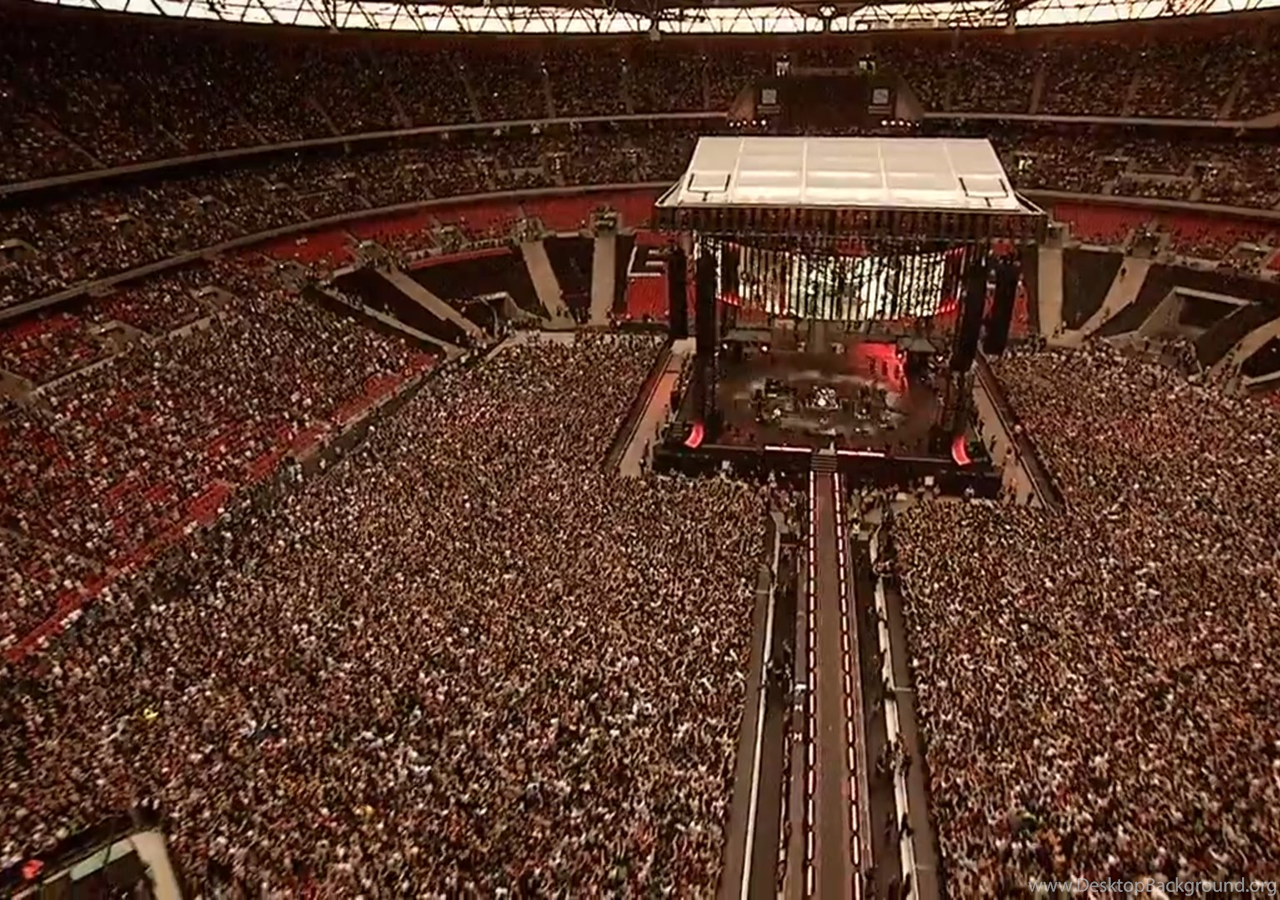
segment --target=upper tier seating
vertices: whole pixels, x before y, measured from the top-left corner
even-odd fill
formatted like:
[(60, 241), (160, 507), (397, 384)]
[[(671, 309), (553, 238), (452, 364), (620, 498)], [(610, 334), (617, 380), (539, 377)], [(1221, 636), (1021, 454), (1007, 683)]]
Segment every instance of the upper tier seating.
[[(32, 367), (51, 361), (38, 381), (107, 357), (106, 363), (45, 388), (25, 406), (0, 414), (0, 524), (30, 538), (0, 551), (22, 559), (18, 577), (44, 579), (36, 564), (51, 546), (97, 565), (122, 569), (148, 559), (192, 517), (216, 508), (215, 498), (234, 486), (255, 483), (268, 475), (296, 440), (349, 418), (354, 404), (367, 403), (371, 391), (384, 393), (421, 366), (425, 357), (397, 339), (381, 336), (281, 291), (255, 261), (226, 260), (141, 284), (125, 293), (87, 302), (81, 309), (0, 327), (0, 363), (8, 368), (31, 358), (30, 347), (45, 350)], [(114, 348), (85, 339), (93, 323), (118, 316), (158, 333), (178, 321), (190, 320), (200, 309), (184, 289), (195, 284), (215, 284), (234, 295), (220, 305), (205, 327)], [(0, 608), (0, 624), (29, 626), (37, 611)], [(0, 632), (0, 645), (14, 632)]]
[[(509, 136), (477, 142), (427, 140), (422, 146), (343, 155), (318, 154), (254, 163), (209, 174), (186, 175), (131, 187), (93, 189), (0, 209), (0, 240), (13, 238), (36, 249), (0, 265), (0, 308), (39, 298), (88, 280), (109, 276), (154, 261), (314, 218), (442, 197), (581, 184), (669, 182), (681, 172), (700, 129), (671, 122), (667, 126), (603, 134)], [(1194, 199), (1270, 209), (1280, 201), (1277, 148), (1252, 142), (1181, 142), (1070, 130), (1007, 126), (988, 130), (1019, 188)], [(410, 260), (433, 246), (432, 223), (455, 223), (473, 239), (506, 239), (520, 211), (511, 203), (500, 203), (488, 213), (470, 204), (456, 216), (443, 207), (426, 214), (404, 214), (402, 234), (382, 234), (390, 223), (352, 224), (300, 245), (292, 236), (276, 243), (273, 252), (311, 262), (341, 263), (349, 252), (347, 231), (358, 239), (381, 233), (391, 250)], [(527, 199), (523, 211), (556, 231), (574, 231), (588, 221), (597, 201), (585, 196), (577, 199)], [(624, 227), (643, 226), (651, 214), (651, 199), (619, 208)]]
[(890, 35), (834, 43), (818, 38), (782, 42), (669, 38), (654, 46), (638, 37), (567, 39), (551, 51), (519, 39), (364, 37), (336, 42), (306, 30), (284, 31), (211, 27), (205, 24), (27, 6), (0, 8), (0, 179), (7, 182), (232, 148), (434, 124), (572, 116), (725, 110), (742, 89), (772, 74), (775, 54), (810, 63), (850, 66), (871, 55), (902, 76), (929, 110), (1030, 113), (1036, 81), (1043, 78), (1039, 113), (1193, 117), (1258, 117), (1280, 109), (1277, 78), (1280, 31), (1268, 13), (1227, 20), (1207, 19), (1189, 31), (1184, 22), (1157, 22), (1071, 33), (1029, 31), (1012, 36), (977, 33)]

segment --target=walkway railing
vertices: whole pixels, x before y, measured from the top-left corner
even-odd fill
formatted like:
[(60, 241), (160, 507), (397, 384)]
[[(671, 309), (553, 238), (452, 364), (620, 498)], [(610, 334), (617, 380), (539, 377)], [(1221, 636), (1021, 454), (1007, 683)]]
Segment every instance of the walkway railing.
[(1016, 417), (999, 381), (985, 357), (979, 353), (976, 362), (978, 379), (990, 399), (999, 421), (1023, 464), (1039, 501), (1044, 507), (1056, 510), (1063, 508), (1065, 502), (1030, 440), (1017, 426)]
[[(897, 691), (908, 686), (897, 684), (895, 680), (892, 648), (888, 626), (889, 617), (883, 577), (876, 576), (874, 591), (874, 606), (877, 621), (876, 640), (881, 656), (881, 676), (883, 688), (883, 712), (886, 730), (886, 746), (895, 749), (903, 745)], [(895, 820), (897, 824), (898, 850), (903, 881), (909, 886), (907, 900), (919, 900), (919, 878), (914, 841), (910, 829), (904, 826), (910, 821), (906, 769), (894, 759), (892, 778)], [(870, 537), (869, 550), (873, 571), (880, 556), (880, 528)]]

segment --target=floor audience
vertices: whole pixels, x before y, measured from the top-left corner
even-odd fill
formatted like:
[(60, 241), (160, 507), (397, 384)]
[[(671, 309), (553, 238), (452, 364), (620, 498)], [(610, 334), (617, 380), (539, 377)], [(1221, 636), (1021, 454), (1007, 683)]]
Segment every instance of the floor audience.
[(6, 864), (110, 812), (145, 803), (164, 814), (172, 852), (192, 879), (230, 878), (254, 891), (317, 888), (320, 893), (706, 893), (716, 884), (749, 640), (751, 577), (762, 549), (766, 496), (726, 481), (620, 480), (601, 471), (599, 461), (657, 350), (656, 343), (605, 340), (510, 349), (486, 365), (435, 379), (347, 462), (308, 483), (274, 512), (233, 512), (219, 527), (220, 553), (191, 550), (176, 571), (106, 601), (35, 664), (3, 671), (3, 721), (23, 724), (0, 731), (0, 856)]
[(1280, 577), (1274, 550), (1277, 520), (1270, 502), (1280, 475), (1280, 422), (1273, 407), (1190, 384), (1169, 370), (1100, 350), (1012, 356), (997, 367), (1018, 415), (1068, 500), (1062, 515), (1023, 507), (939, 503), (913, 508), (894, 527), (938, 837), (953, 896), (991, 897), (1024, 887), (1031, 878), (1274, 877), (1280, 869), (1280, 727), (1274, 659)]

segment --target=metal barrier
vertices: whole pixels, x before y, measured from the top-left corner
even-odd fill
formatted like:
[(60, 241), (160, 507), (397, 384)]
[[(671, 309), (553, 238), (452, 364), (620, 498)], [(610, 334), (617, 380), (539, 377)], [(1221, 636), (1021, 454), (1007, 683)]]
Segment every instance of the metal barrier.
[[(889, 746), (898, 746), (901, 738), (900, 718), (897, 706), (897, 686), (894, 679), (892, 651), (889, 637), (887, 604), (885, 599), (884, 578), (877, 577), (875, 583), (875, 607), (877, 615), (877, 639), (881, 652), (882, 665), (881, 672), (884, 689), (884, 701), (883, 706), (886, 729), (886, 739)], [(919, 879), (917, 869), (914, 843), (910, 834), (900, 827), (898, 831), (898, 849), (904, 882), (909, 884), (908, 899), (917, 900)], [(895, 765), (893, 773), (894, 817), (899, 824), (909, 820), (909, 805), (905, 770)]]
[(1009, 437), (1024, 465), (1032, 487), (1041, 506), (1059, 511), (1064, 505), (1063, 500), (1042, 462), (1034, 446), (1027, 437), (1017, 431), (1013, 411), (989, 363), (983, 355), (979, 354), (976, 361), (978, 379), (990, 400), (1001, 427)]

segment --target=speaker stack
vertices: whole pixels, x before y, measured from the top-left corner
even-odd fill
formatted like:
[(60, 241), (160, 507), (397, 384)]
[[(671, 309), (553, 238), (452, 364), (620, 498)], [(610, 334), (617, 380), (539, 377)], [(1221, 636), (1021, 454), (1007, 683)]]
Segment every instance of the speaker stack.
[(1007, 346), (1013, 315), (1020, 272), (1017, 258), (1008, 257), (1000, 260), (995, 267), (995, 281), (994, 296), (991, 310), (984, 328), (983, 352), (990, 356), (997, 356), (1003, 353)]
[(687, 300), (687, 257), (683, 249), (677, 246), (671, 249), (667, 259), (668, 309), (668, 319), (672, 338), (678, 340), (689, 337), (688, 305)]
[(967, 267), (964, 272), (959, 321), (950, 362), (951, 371), (961, 373), (969, 371), (976, 357), (985, 304), (988, 266), (984, 249), (976, 249), (965, 255)]
[(713, 438), (718, 432), (717, 397), (717, 366), (716, 355), (719, 342), (716, 299), (717, 261), (710, 253), (702, 253), (697, 259), (695, 270), (695, 306), (696, 316), (695, 329), (697, 374), (695, 384), (697, 408), (708, 437)]
[(723, 295), (727, 298), (738, 298), (740, 291), (740, 249), (735, 245), (726, 243), (722, 245), (721, 258), (721, 287)]

